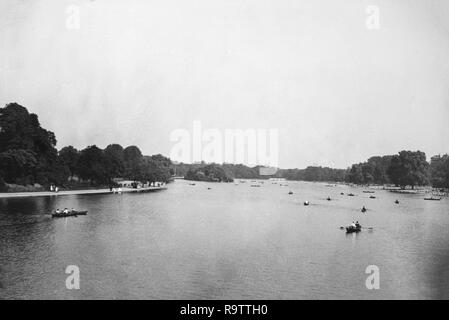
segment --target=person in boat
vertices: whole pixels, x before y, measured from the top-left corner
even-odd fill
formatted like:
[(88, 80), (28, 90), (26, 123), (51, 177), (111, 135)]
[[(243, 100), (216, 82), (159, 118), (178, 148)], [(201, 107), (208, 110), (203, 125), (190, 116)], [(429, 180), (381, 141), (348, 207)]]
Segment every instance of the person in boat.
[(64, 214), (68, 214), (69, 212), (67, 208), (66, 207), (63, 211)]
[(55, 212), (56, 214), (60, 214), (61, 212), (59, 208), (57, 208)]
[(361, 228), (361, 226), (358, 221), (356, 221), (355, 226), (357, 228)]
[(356, 228), (356, 225), (354, 221), (353, 221), (351, 225), (351, 227)]
[(366, 212), (367, 210), (364, 205), (361, 210), (362, 212)]

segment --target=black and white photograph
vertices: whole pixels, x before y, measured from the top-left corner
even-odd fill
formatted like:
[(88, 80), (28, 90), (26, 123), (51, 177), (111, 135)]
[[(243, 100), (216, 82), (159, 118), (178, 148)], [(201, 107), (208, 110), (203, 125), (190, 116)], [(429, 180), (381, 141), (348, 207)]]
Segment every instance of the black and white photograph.
[[(269, 305), (250, 301), (307, 300), (449, 300), (449, 0), (0, 0), (0, 300), (154, 300), (188, 301), (172, 312), (186, 320), (244, 315), (274, 316)], [(231, 301), (236, 302), (209, 308), (200, 301)]]

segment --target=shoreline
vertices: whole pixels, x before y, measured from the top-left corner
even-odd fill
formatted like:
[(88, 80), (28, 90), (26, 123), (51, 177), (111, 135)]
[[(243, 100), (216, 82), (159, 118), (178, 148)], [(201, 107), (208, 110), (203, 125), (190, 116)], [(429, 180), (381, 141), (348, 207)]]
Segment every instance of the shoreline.
[[(77, 195), (94, 194), (121, 194), (117, 192), (115, 193), (106, 188), (104, 189), (96, 189), (74, 190), (69, 190), (56, 192), (48, 191), (24, 192), (0, 193), (0, 198), (13, 198), (32, 197), (55, 196)], [(123, 188), (121, 193), (142, 192), (152, 192), (159, 191), (167, 189), (167, 187), (147, 187), (145, 188), (141, 188), (137, 189), (133, 188)]]

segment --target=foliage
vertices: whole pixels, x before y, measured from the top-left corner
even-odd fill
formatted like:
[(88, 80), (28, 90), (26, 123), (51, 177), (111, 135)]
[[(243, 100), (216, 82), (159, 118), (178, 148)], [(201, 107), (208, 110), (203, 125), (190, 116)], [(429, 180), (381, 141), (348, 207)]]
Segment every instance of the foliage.
[(233, 178), (227, 175), (222, 167), (222, 166), (214, 164), (210, 164), (195, 169), (189, 170), (186, 174), (184, 178), (187, 180), (201, 181), (216, 182), (232, 182)]
[(438, 188), (449, 188), (449, 155), (445, 154), (446, 155), (440, 156), (440, 155), (432, 157), (430, 164), (431, 182), (432, 186)]
[(391, 159), (391, 162), (387, 172), (390, 179), (394, 184), (403, 188), (410, 185), (413, 189), (415, 185), (425, 185), (429, 183), (429, 165), (426, 159), (425, 153), (420, 151), (412, 152), (414, 151), (402, 151), (398, 155), (394, 155)]
[(0, 109), (0, 171), (6, 182), (11, 183), (25, 184), (42, 183), (48, 183), (50, 179), (59, 178), (55, 171), (59, 168), (57, 151), (55, 147), (56, 143), (56, 139), (54, 133), (41, 128), (37, 115), (28, 112), (27, 109), (16, 103), (11, 103)]
[(79, 157), (79, 153), (77, 149), (76, 149), (72, 146), (68, 146), (63, 148), (58, 152), (59, 159), (62, 165), (66, 166), (70, 176), (73, 176), (77, 174), (77, 165)]

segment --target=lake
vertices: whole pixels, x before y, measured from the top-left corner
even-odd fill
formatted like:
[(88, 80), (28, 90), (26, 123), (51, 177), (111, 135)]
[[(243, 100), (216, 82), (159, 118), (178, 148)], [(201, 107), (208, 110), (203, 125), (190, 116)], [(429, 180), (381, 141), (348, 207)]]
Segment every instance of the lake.
[[(400, 194), (379, 190), (372, 194), (362, 193), (366, 189), (340, 185), (331, 187), (323, 183), (289, 182), (284, 187), (269, 181), (219, 184), (176, 180), (167, 190), (153, 193), (60, 196), (0, 199), (0, 299), (428, 299), (449, 298), (449, 200), (425, 201), (420, 194)], [(88, 216), (53, 219), (47, 214), (55, 209), (64, 207), (89, 210)], [(80, 269), (80, 290), (66, 289), (66, 268), (74, 264)], [(379, 268), (380, 289), (368, 290), (365, 283), (368, 276), (365, 269), (372, 264)], [(361, 233), (348, 234), (339, 228), (356, 220), (373, 230), (364, 229)], [(365, 213), (359, 211), (363, 205), (369, 210)], [(305, 200), (310, 202), (309, 206), (302, 205)], [(355, 197), (346, 196), (351, 191)], [(250, 184), (261, 184), (257, 188)]]

